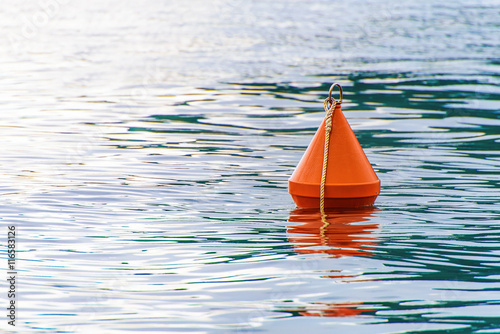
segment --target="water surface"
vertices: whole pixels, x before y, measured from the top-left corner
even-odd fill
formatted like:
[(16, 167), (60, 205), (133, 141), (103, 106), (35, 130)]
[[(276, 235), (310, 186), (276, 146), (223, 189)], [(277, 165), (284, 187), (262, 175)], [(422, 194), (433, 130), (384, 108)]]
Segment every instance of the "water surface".
[[(418, 4), (387, 1), (284, 1), (142, 2), (140, 7), (133, 1), (24, 1), (3, 11), (0, 87), (1, 110), (0, 205), (2, 226), (15, 225), (18, 230), (18, 333), (179, 333), (496, 333), (500, 331), (500, 172), (498, 5), (493, 1), (423, 1)], [(287, 181), (324, 116), (323, 101), (333, 81), (344, 85), (343, 110), (383, 186), (374, 208), (329, 212), (329, 226), (320, 223), (317, 212), (296, 209), (287, 191)], [(4, 318), (0, 323), (3, 332), (14, 333)]]

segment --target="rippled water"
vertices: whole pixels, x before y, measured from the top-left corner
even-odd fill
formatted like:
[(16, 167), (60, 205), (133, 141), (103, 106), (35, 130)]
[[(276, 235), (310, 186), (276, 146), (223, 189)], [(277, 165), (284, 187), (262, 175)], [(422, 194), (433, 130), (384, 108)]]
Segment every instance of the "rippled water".
[[(18, 319), (18, 333), (170, 333), (500, 333), (500, 112), (499, 9), (497, 1), (412, 2), (376, 1), (167, 1), (45, 1), (23, 0), (1, 11), (0, 88), (0, 205), (2, 226), (15, 225), (18, 231)], [(324, 116), (322, 101), (333, 81), (344, 85), (343, 110), (383, 185), (374, 208), (330, 212), (327, 226), (320, 222), (318, 212), (296, 209), (287, 191), (287, 181)], [(6, 231), (3, 227), (1, 269), (6, 273)], [(15, 333), (5, 317), (0, 323), (3, 332)], [(2, 304), (7, 306), (6, 289), (2, 288)]]

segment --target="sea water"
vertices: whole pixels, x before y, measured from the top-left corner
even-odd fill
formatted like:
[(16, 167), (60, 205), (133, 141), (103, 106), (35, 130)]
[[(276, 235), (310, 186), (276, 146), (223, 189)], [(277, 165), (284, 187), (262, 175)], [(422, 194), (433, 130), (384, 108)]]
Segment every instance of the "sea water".
[[(1, 36), (0, 63), (0, 197), (3, 317), (0, 327), (4, 333), (500, 333), (500, 90), (499, 6), (497, 1), (324, 1), (204, 1), (24, 0), (3, 7), (0, 17)], [(297, 209), (287, 191), (287, 181), (324, 116), (323, 102), (333, 81), (344, 86), (343, 111), (381, 182), (381, 193), (372, 209), (331, 211), (327, 227), (318, 218), (318, 213)], [(16, 230), (16, 297), (8, 297), (8, 230)], [(12, 299), (16, 306), (15, 327), (8, 323), (7, 308)]]

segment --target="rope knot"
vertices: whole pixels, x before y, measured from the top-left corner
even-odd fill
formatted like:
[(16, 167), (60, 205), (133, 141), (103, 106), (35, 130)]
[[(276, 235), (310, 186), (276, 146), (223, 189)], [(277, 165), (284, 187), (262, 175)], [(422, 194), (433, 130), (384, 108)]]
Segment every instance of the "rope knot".
[(331, 132), (332, 126), (332, 121), (331, 116), (329, 117), (327, 117), (325, 121), (325, 131), (327, 132)]

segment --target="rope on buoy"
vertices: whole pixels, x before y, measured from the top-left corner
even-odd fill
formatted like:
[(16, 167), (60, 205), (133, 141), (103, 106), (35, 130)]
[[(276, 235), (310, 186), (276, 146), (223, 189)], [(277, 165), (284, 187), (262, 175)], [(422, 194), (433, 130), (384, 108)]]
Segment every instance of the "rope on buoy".
[[(334, 82), (330, 88), (328, 98), (324, 100), (324, 108), (326, 112), (325, 121), (325, 142), (322, 172), (320, 187), (320, 212), (323, 220), (326, 224), (325, 203), (325, 189), (328, 161), (329, 151), (330, 133), (332, 129), (332, 117), (336, 107), (337, 103), (341, 103), (343, 94), (342, 89), (340, 85)], [(332, 93), (334, 87), (339, 87), (340, 97), (339, 101), (338, 101), (331, 97)]]

